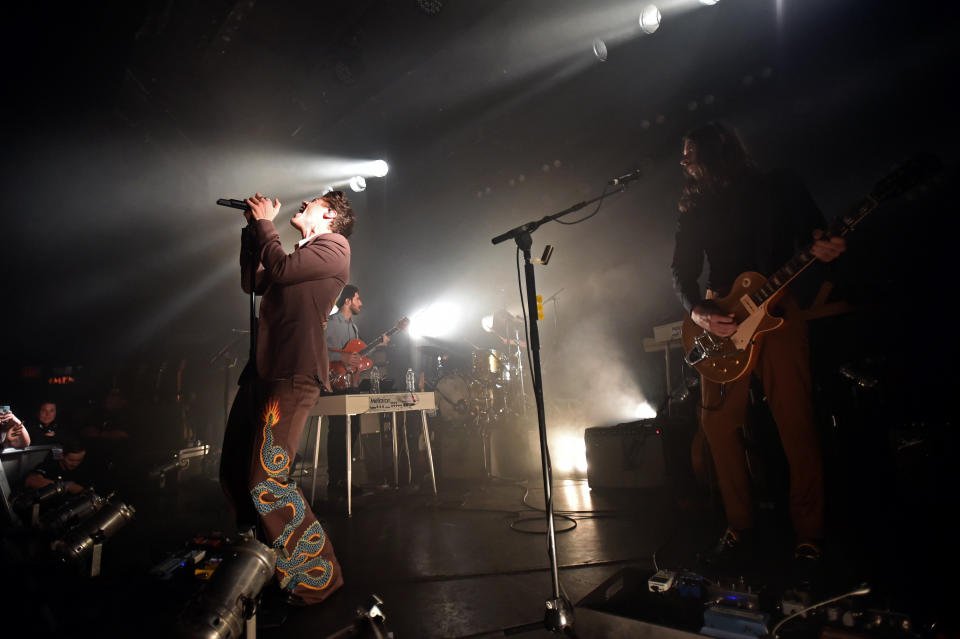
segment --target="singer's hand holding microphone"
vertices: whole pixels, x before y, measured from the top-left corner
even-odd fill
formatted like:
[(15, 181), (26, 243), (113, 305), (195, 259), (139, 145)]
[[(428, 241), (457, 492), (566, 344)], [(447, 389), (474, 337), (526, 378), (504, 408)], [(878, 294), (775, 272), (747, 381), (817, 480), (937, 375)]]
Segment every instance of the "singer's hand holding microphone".
[(255, 220), (265, 219), (273, 221), (278, 214), (281, 206), (280, 200), (276, 199), (272, 201), (258, 192), (253, 196), (244, 200), (248, 208), (244, 211), (244, 215), (248, 222)]

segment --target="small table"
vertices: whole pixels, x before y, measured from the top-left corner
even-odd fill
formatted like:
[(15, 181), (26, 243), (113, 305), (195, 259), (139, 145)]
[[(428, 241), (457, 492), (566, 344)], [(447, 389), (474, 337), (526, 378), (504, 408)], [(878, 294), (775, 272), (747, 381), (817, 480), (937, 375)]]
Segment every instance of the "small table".
[[(352, 449), (351, 416), (367, 413), (392, 413), (392, 448), (394, 468), (395, 486), (399, 484), (397, 426), (396, 412), (415, 411), (420, 413), (434, 496), (438, 494), (426, 411), (436, 409), (434, 392), (404, 392), (399, 393), (325, 395), (320, 397), (310, 412), (310, 416), (346, 415), (346, 469), (347, 511), (348, 517), (352, 515)], [(318, 434), (315, 444), (313, 464), (314, 470), (311, 491), (311, 501), (315, 497), (319, 451), (319, 419), (318, 421)]]

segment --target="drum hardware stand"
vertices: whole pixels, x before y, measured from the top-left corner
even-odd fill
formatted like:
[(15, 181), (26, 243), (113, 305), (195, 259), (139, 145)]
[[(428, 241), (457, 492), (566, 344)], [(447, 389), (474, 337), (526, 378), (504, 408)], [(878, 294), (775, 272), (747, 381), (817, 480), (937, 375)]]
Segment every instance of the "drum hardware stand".
[(565, 286), (554, 293), (554, 294), (542, 301), (545, 304), (551, 301), (554, 303), (553, 312), (555, 329), (557, 330), (557, 335), (554, 339), (559, 339), (559, 294), (565, 290)]
[(219, 359), (223, 359), (224, 381), (223, 401), (224, 411), (224, 422), (225, 424), (229, 416), (230, 403), (229, 400), (230, 376), (229, 370), (237, 367), (238, 359), (231, 352), (234, 346), (242, 339), (242, 335), (248, 333), (248, 330), (232, 329), (233, 333), (239, 333), (239, 336), (231, 340), (220, 349), (216, 354), (212, 356), (209, 363), (212, 367)]
[[(524, 380), (524, 373), (523, 356), (520, 344), (519, 326), (514, 329), (514, 336), (516, 347), (517, 374), (520, 384), (521, 415), (526, 417), (527, 411), (527, 405), (526, 386)], [(542, 263), (546, 266), (546, 261)]]
[[(540, 343), (534, 263), (531, 259), (532, 234), (542, 225), (625, 190), (628, 180), (622, 178), (611, 182), (619, 186), (590, 200), (580, 202), (562, 211), (516, 227), (492, 239), (494, 246), (512, 238), (523, 255), (526, 284), (527, 307), (530, 320), (528, 350), (533, 360), (532, 385), (536, 402), (541, 455), (542, 477), (545, 497), (546, 531), (552, 583), (552, 597), (545, 602), (545, 615), (543, 621), (501, 629), (504, 635), (536, 630), (542, 628), (554, 633), (575, 637), (573, 607), (570, 601), (561, 593), (556, 552), (556, 542), (552, 490), (552, 470), (547, 439), (540, 353)], [(539, 262), (544, 263), (549, 260), (550, 246)], [(634, 172), (634, 177), (639, 177), (639, 172)]]

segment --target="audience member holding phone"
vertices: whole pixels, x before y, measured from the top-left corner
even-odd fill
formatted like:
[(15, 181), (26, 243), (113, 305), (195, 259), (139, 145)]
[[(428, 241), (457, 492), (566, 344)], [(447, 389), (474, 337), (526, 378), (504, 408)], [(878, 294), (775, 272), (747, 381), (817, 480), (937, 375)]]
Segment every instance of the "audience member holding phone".
[(0, 449), (7, 446), (20, 449), (27, 448), (30, 444), (30, 437), (28, 432), (22, 421), (10, 410), (10, 406), (0, 406)]

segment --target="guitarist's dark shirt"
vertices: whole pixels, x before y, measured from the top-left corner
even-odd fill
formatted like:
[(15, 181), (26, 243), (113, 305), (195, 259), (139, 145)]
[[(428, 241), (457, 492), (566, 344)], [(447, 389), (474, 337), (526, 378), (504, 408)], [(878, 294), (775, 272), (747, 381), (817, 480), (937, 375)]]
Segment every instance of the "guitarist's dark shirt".
[(768, 276), (789, 260), (798, 249), (812, 243), (812, 230), (825, 227), (825, 220), (809, 192), (794, 175), (778, 173), (756, 173), (720, 191), (707, 193), (697, 199), (690, 209), (680, 214), (675, 239), (675, 248), (671, 267), (674, 285), (683, 306), (689, 311), (704, 298), (698, 282), (706, 261), (710, 265), (705, 285), (722, 297), (727, 295), (736, 277), (746, 271), (756, 271)]

